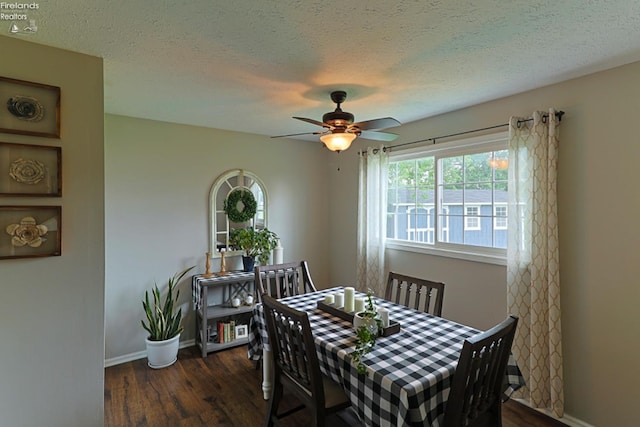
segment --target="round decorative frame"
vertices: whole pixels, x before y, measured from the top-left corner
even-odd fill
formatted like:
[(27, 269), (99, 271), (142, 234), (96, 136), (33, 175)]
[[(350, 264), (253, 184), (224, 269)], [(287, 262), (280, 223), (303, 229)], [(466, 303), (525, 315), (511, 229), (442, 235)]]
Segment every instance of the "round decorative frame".
[(40, 121), (44, 116), (44, 106), (35, 98), (27, 96), (16, 95), (8, 99), (7, 104), (7, 110), (14, 116), (20, 120), (31, 121)]
[[(251, 220), (255, 215), (257, 211), (257, 203), (252, 192), (248, 190), (238, 188), (231, 191), (224, 203), (224, 210), (230, 221), (237, 223), (242, 223)], [(238, 210), (238, 203), (242, 201), (243, 207), (242, 211)]]
[(12, 236), (11, 242), (12, 246), (19, 247), (27, 245), (31, 247), (40, 247), (46, 239), (42, 237), (47, 234), (48, 229), (45, 225), (37, 224), (36, 219), (32, 217), (23, 217), (19, 224), (11, 224), (6, 227), (6, 233)]
[(44, 164), (36, 160), (32, 160), (19, 158), (10, 164), (9, 176), (17, 182), (25, 184), (38, 184), (46, 175), (46, 168)]

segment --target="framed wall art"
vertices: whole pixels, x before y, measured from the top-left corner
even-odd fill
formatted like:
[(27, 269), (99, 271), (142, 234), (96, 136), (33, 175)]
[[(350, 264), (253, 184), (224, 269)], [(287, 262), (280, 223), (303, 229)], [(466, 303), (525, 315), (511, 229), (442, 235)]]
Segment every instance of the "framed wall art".
[(4, 77), (0, 77), (0, 132), (56, 138), (60, 138), (60, 87), (53, 86)]
[(61, 206), (0, 206), (0, 259), (6, 259), (40, 257), (61, 256)]
[(62, 196), (61, 173), (61, 147), (56, 147), (0, 142), (0, 196)]

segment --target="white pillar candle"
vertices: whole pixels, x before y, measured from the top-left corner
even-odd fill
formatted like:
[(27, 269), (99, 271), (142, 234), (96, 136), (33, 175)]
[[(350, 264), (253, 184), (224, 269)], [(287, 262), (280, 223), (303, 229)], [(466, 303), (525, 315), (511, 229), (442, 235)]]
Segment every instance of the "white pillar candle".
[(356, 313), (364, 311), (365, 303), (365, 299), (363, 298), (355, 298), (354, 301), (354, 310)]
[(342, 308), (344, 304), (344, 297), (343, 293), (336, 293), (335, 296), (335, 306), (338, 308)]
[(354, 310), (354, 291), (355, 291), (353, 287), (345, 287), (344, 290), (344, 311), (349, 312), (353, 312)]
[(334, 295), (332, 294), (330, 294), (325, 296), (324, 301), (327, 304), (334, 304)]
[(281, 244), (279, 239), (277, 245), (274, 249), (273, 252), (273, 263), (276, 264), (282, 264), (283, 262), (283, 248)]
[(389, 327), (390, 322), (389, 317), (389, 310), (385, 308), (381, 307), (377, 307), (377, 311), (380, 317), (382, 324), (383, 327)]

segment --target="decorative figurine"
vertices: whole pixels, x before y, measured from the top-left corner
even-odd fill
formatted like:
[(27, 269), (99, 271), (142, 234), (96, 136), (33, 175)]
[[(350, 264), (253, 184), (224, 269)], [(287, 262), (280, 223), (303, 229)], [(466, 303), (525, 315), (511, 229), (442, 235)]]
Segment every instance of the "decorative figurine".
[(220, 265), (220, 270), (218, 274), (220, 276), (225, 275), (227, 274), (226, 265), (226, 261), (225, 256), (226, 252), (226, 248), (221, 248), (220, 251), (221, 256)]
[(204, 276), (206, 278), (208, 278), (212, 276), (212, 274), (210, 270), (211, 267), (210, 252), (206, 252), (206, 262), (205, 267), (206, 265), (206, 270)]

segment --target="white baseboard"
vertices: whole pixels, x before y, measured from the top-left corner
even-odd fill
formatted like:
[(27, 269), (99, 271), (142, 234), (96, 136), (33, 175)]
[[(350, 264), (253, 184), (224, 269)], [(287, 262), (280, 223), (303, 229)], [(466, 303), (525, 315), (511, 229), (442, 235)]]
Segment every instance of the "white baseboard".
[[(562, 418), (555, 417), (549, 409), (531, 408), (561, 422), (571, 427), (595, 427), (583, 421), (565, 413)], [(528, 401), (523, 399), (513, 399), (516, 401), (526, 406), (531, 407)]]
[[(105, 368), (132, 361), (142, 359), (147, 357), (146, 350), (144, 351), (136, 352), (112, 358), (106, 359), (105, 358), (104, 365)], [(180, 349), (190, 347), (195, 345), (195, 339), (190, 339), (192, 340), (181, 341), (179, 347)]]

